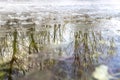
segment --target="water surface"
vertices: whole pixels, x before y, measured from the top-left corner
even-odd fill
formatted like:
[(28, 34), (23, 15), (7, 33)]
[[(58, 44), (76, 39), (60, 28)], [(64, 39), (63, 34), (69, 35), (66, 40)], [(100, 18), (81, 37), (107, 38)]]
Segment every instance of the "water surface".
[(108, 72), (111, 74), (119, 73), (120, 71), (120, 42), (120, 29), (119, 8), (118, 3), (110, 3), (99, 1), (91, 2), (93, 1), (82, 1), (86, 4), (68, 5), (60, 5), (54, 6), (50, 4), (49, 6), (47, 5), (41, 6), (32, 4), (24, 3), (26, 4), (21, 3), (14, 5), (9, 2), (7, 7), (0, 6), (0, 79), (3, 80), (44, 80), (42, 79), (49, 80), (94, 80), (92, 74), (97, 66), (101, 65), (105, 65), (109, 68)]

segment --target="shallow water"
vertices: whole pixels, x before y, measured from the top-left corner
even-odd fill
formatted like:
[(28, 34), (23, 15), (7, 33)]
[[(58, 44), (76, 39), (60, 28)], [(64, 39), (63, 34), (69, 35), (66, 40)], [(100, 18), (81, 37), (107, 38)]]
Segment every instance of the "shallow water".
[[(51, 5), (47, 6), (40, 6), (32, 4), (25, 4), (21, 3), (14, 5), (10, 3), (7, 7), (0, 6), (0, 63), (0, 79), (3, 80), (60, 80), (94, 80), (92, 74), (95, 70), (96, 67), (100, 65), (104, 65), (108, 66), (108, 72), (111, 74), (120, 73), (120, 63), (119, 65), (120, 59), (120, 29), (119, 8), (118, 3), (113, 3), (115, 4), (109, 3), (109, 4), (105, 2), (105, 4), (96, 2), (87, 1), (86, 4), (70, 5), (59, 5), (55, 6)], [(25, 6), (25, 10), (21, 9)]]

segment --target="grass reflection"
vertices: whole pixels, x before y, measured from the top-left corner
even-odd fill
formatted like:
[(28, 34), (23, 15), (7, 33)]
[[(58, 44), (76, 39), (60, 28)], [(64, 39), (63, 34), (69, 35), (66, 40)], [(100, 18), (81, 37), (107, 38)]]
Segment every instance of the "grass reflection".
[[(94, 66), (100, 63), (98, 59), (105, 59), (109, 57), (109, 55), (114, 54), (115, 52), (115, 43), (114, 38), (111, 38), (103, 35), (101, 31), (79, 31), (72, 33), (75, 35), (72, 35), (73, 39), (73, 44), (72, 42), (70, 46), (65, 47), (66, 44), (61, 46), (60, 43), (65, 40), (64, 37), (65, 36), (64, 31), (65, 31), (62, 25), (60, 24), (54, 24), (53, 27), (48, 27), (51, 25), (46, 25), (40, 31), (36, 31), (33, 25), (33, 28), (29, 29), (31, 31), (23, 31), (23, 32), (18, 29), (12, 31), (4, 34), (6, 34), (6, 36), (0, 38), (0, 44), (1, 42), (0, 49), (1, 54), (0, 65), (0, 77), (1, 79), (5, 79), (7, 75), (7, 80), (14, 80), (21, 76), (23, 76), (32, 71), (36, 70), (40, 71), (45, 70), (50, 70), (51, 72), (55, 77), (51, 77), (56, 80), (57, 78), (61, 80), (66, 80), (71, 78), (71, 80), (89, 80), (90, 76), (94, 69)], [(73, 52), (68, 52), (73, 54), (72, 55), (64, 58), (64, 55), (67, 55), (68, 49), (69, 51), (72, 44), (72, 48), (74, 48)], [(54, 47), (53, 44), (57, 45), (59, 45)], [(61, 60), (61, 56), (63, 56), (62, 58)], [(5, 71), (3, 70), (6, 69)]]
[(9, 75), (8, 80), (12, 80), (12, 74), (13, 68), (13, 64), (16, 60), (16, 57), (15, 56), (17, 52), (17, 31), (15, 29), (15, 32), (13, 34), (14, 39), (13, 42), (13, 52), (12, 57), (10, 63)]
[[(33, 30), (30, 34), (30, 39), (31, 39), (29, 47), (29, 54), (31, 54), (31, 50), (35, 50), (34, 52), (38, 52), (38, 48), (34, 38), (34, 34)], [(34, 49), (32, 49), (32, 48), (33, 48)]]
[[(115, 52), (115, 44), (113, 38), (110, 38), (110, 39), (108, 42), (105, 38), (101, 33), (102, 32), (87, 31), (88, 32), (84, 31), (86, 32), (82, 31), (78, 31), (80, 32), (75, 32), (74, 35), (74, 61), (72, 65), (73, 65), (73, 72), (72, 72), (74, 76), (75, 80), (89, 80), (91, 72), (93, 72), (94, 68), (95, 65), (99, 64), (99, 59), (105, 59), (110, 57), (109, 54), (110, 56), (112, 52), (113, 55)], [(102, 40), (104, 44), (101, 43)], [(105, 56), (106, 55), (108, 56)]]

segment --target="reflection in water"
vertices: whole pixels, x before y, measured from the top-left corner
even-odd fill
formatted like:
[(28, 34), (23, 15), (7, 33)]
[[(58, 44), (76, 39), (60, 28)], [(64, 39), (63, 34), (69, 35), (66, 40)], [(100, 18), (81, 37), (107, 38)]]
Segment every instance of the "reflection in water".
[[(19, 20), (15, 19), (10, 21), (8, 20), (4, 26), (5, 27), (1, 27), (1, 31), (0, 42), (0, 79), (15, 80), (19, 79), (22, 80), (42, 80), (43, 77), (46, 80), (90, 80), (92, 79), (92, 75), (91, 75), (94, 70), (94, 66), (95, 67), (100, 64), (107, 64), (116, 54), (114, 53), (118, 53), (116, 44), (119, 43), (115, 40), (120, 36), (116, 35), (115, 37), (113, 36), (105, 35), (105, 33), (109, 34), (109, 30), (97, 31), (96, 29), (94, 30), (83, 27), (93, 23), (88, 23), (89, 21), (87, 16), (87, 19), (86, 18), (84, 19), (88, 21), (81, 22), (85, 24), (78, 24), (78, 26), (74, 25), (73, 26), (74, 22), (72, 24), (71, 20), (70, 23), (64, 22), (66, 23), (58, 23), (56, 22), (49, 24), (36, 25), (31, 18), (30, 18), (23, 21), (21, 22), (25, 22), (21, 24)], [(6, 32), (1, 32), (4, 30)], [(31, 24), (26, 24), (29, 23)]]

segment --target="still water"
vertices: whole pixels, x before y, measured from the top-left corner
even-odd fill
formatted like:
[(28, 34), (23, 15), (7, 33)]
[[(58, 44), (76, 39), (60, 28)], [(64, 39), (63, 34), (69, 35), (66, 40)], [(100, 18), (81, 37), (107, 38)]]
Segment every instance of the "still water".
[[(8, 8), (3, 8), (1, 5), (0, 12), (0, 68), (0, 80), (57, 80), (110, 80), (109, 75), (104, 78), (97, 78), (93, 75), (98, 68), (102, 65), (102, 73), (107, 69), (108, 74), (113, 75), (120, 72), (120, 20), (119, 15), (120, 7), (116, 4), (117, 5), (107, 4), (97, 4), (97, 2), (92, 5), (88, 1), (85, 5), (81, 4), (77, 5), (57, 6), (45, 6), (41, 7), (39, 6), (35, 7), (34, 5), (26, 6), (31, 8), (31, 10), (21, 11), (16, 11), (14, 4), (9, 12)], [(113, 80), (116, 78), (120, 78), (119, 73)], [(11, 4), (8, 4), (9, 8), (11, 7)], [(20, 7), (20, 3), (16, 8)]]

